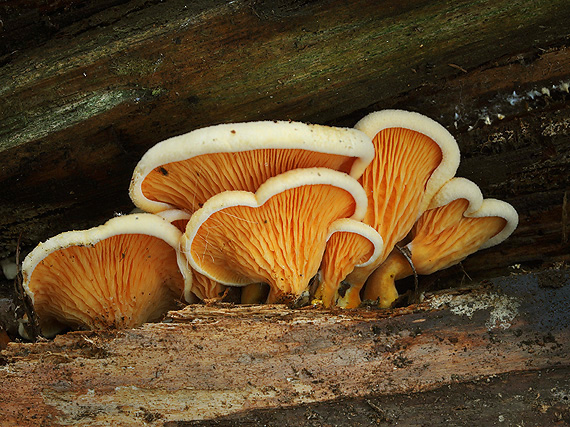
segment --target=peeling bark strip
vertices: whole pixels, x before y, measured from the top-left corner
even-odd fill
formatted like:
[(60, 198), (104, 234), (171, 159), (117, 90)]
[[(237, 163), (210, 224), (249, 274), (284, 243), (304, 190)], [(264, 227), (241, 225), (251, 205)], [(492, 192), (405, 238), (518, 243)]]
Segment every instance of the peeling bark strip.
[(445, 385), (511, 372), (569, 366), (570, 338), (570, 276), (566, 270), (497, 279), (487, 286), (477, 289), (432, 295), (419, 305), (393, 311), (364, 310), (328, 312), (319, 310), (290, 310), (280, 306), (190, 306), (184, 310), (170, 313), (168, 322), (146, 325), (142, 328), (114, 333), (70, 333), (49, 341), (32, 344), (11, 344), (2, 353), (3, 365), (0, 369), (0, 415), (6, 425), (131, 425), (142, 420), (156, 423), (209, 419), (255, 409), (291, 406), (340, 399), (421, 392)]
[[(433, 1), (352, 1), (329, 0), (288, 2), (239, 0), (231, 2), (142, 1), (106, 0), (100, 4), (87, 1), (81, 10), (70, 0), (50, 4), (34, 1), (14, 6), (1, 16), (6, 45), (1, 61), (0, 93), (0, 258), (14, 253), (17, 237), (22, 234), (24, 251), (58, 232), (101, 224), (116, 212), (132, 208), (126, 192), (132, 170), (144, 151), (157, 142), (198, 127), (223, 122), (263, 119), (291, 119), (352, 125), (372, 108), (398, 106), (427, 114), (451, 129), (465, 151), (465, 174), (492, 195), (523, 207), (521, 232), (512, 236), (513, 247), (486, 260), (502, 266), (521, 261), (538, 262), (568, 258), (560, 233), (562, 191), (567, 188), (568, 157), (570, 109), (561, 83), (569, 81), (567, 39), (570, 10), (564, 0), (498, 0), (490, 3), (468, 0), (451, 4)], [(29, 23), (41, 33), (35, 37), (16, 42)], [(542, 130), (541, 123), (550, 123), (553, 127)]]

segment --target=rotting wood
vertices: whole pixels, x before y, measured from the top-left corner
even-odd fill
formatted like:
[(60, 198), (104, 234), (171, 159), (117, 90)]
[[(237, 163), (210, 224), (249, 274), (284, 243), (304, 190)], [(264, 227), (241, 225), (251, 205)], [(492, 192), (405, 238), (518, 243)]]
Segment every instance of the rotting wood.
[[(565, 252), (551, 242), (559, 238), (560, 193), (567, 184), (567, 178), (557, 175), (530, 194), (513, 194), (512, 182), (528, 172), (538, 177), (568, 169), (568, 104), (564, 92), (551, 90), (550, 96), (543, 95), (530, 109), (496, 111), (506, 116), (505, 125), (489, 115), (490, 125), (485, 125), (484, 105), (509, 107), (508, 96), (520, 88), (548, 88), (568, 79), (567, 28), (570, 12), (563, 1), (465, 1), (448, 4), (430, 1), (326, 1), (282, 3), (273, 1), (197, 2), (170, 1), (162, 2), (107, 2), (117, 6), (100, 10), (92, 4), (81, 20), (60, 20), (58, 32), (35, 48), (23, 48), (5, 57), (0, 76), (1, 93), (0, 154), (0, 257), (14, 253), (17, 236), (21, 234), (25, 251), (57, 232), (100, 224), (115, 212), (131, 208), (126, 191), (133, 166), (147, 148), (165, 138), (202, 126), (229, 121), (264, 119), (291, 119), (351, 125), (369, 109), (395, 106), (417, 110), (441, 121), (457, 136), (464, 154), (463, 173), (496, 196), (521, 205), (523, 224), (540, 222), (528, 240), (541, 239), (541, 251), (529, 251), (529, 242), (513, 236), (513, 248), (524, 245), (529, 262), (560, 260)], [(520, 261), (518, 251), (501, 253), (502, 266)], [(554, 149), (559, 156), (531, 164), (522, 159), (547, 155)], [(551, 120), (553, 136), (545, 137), (540, 122)], [(535, 212), (525, 208), (540, 203), (545, 207)], [(511, 143), (512, 132), (523, 147)], [(456, 112), (460, 118), (455, 130)], [(466, 131), (475, 124), (475, 132)]]
[[(0, 414), (6, 425), (132, 425), (148, 415), (147, 422), (179, 422), (220, 417), (263, 408), (283, 408), (338, 399), (373, 398), (400, 393), (423, 392), (449, 384), (462, 383), (512, 372), (554, 368), (568, 369), (570, 345), (570, 277), (567, 269), (549, 272), (501, 278), (476, 289), (434, 294), (418, 305), (391, 311), (369, 310), (326, 311), (313, 309), (291, 310), (281, 306), (190, 306), (180, 312), (171, 312), (166, 322), (120, 332), (76, 332), (33, 344), (11, 344), (2, 353), (3, 365), (0, 369)], [(546, 376), (542, 379), (541, 388), (549, 384)]]
[[(259, 410), (233, 414), (212, 420), (192, 421), (172, 421), (164, 423), (164, 427), (184, 427), (195, 426), (238, 427), (244, 425), (293, 425), (301, 427), (349, 425), (353, 426), (430, 425), (501, 425), (524, 426), (566, 425), (570, 423), (570, 368), (560, 368), (502, 374), (466, 383), (454, 383), (426, 392), (399, 394), (369, 398), (354, 398), (307, 404), (290, 407)], [(160, 417), (158, 413), (146, 412), (146, 417)]]
[[(14, 1), (5, 1), (0, 4), (0, 54), (0, 64), (10, 62), (11, 58), (18, 54), (23, 50), (41, 45), (67, 27), (83, 20), (88, 22), (88, 18), (104, 10), (128, 1), (129, 0), (84, 0), (80, 2), (73, 0), (46, 1), (40, 0), (29, 0), (24, 2)], [(91, 26), (96, 25), (95, 22), (90, 22)]]
[[(113, 9), (94, 5), (78, 20), (61, 20), (56, 33), (34, 48), (23, 44), (3, 58), (0, 76), (0, 258), (15, 252), (17, 237), (22, 234), (24, 251), (57, 232), (99, 224), (115, 212), (131, 208), (126, 191), (133, 166), (147, 147), (170, 136), (218, 122), (263, 119), (291, 119), (350, 126), (373, 109), (394, 107), (417, 110), (443, 123), (457, 138), (463, 155), (459, 174), (479, 183), (486, 197), (504, 198), (518, 208), (522, 222), (514, 235), (498, 247), (467, 258), (463, 265), (424, 280), (424, 285), (453, 276), (489, 277), (510, 266), (511, 272), (569, 261), (565, 196), (569, 188), (570, 135), (568, 27), (570, 10), (564, 1), (461, 1), (451, 5), (432, 1), (324, 1), (286, 3), (271, 1), (106, 1)], [(156, 424), (185, 425), (192, 419), (245, 414), (257, 408), (295, 407), (364, 398), (376, 406), (399, 391), (407, 393), (457, 385), (465, 387), (478, 378), (517, 378), (515, 372), (540, 369), (536, 389), (551, 392), (535, 399), (521, 392), (525, 410), (554, 417), (564, 400), (555, 402), (554, 387), (568, 387), (547, 374), (553, 366), (560, 372), (568, 371), (568, 285), (550, 289), (548, 275), (567, 274), (547, 269), (541, 288), (523, 285), (464, 293), (438, 295), (451, 306), (434, 310), (431, 299), (418, 306), (389, 312), (360, 310), (343, 312), (290, 311), (280, 307), (246, 308), (192, 307), (171, 316), (173, 321), (119, 333), (73, 333), (36, 344), (9, 344), (0, 361), (0, 414), (7, 425), (108, 424)], [(497, 304), (505, 309), (507, 328), (488, 328)], [(477, 388), (491, 406), (496, 400)], [(485, 302), (478, 311), (472, 308), (476, 301)], [(11, 18), (1, 17), (5, 29)], [(471, 313), (471, 319), (453, 312)]]

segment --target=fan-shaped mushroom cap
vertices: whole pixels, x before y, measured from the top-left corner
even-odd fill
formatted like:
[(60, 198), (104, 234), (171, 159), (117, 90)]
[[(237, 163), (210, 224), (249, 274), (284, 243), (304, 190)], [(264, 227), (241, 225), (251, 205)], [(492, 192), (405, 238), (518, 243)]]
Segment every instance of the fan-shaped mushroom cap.
[(458, 177), (454, 177), (443, 185), (431, 200), (428, 208), (429, 210), (444, 206), (456, 200), (461, 199), (467, 201), (466, 208), (462, 214), (463, 215), (469, 215), (479, 210), (483, 202), (483, 195), (479, 187), (474, 183), (466, 178)]
[(241, 286), (258, 282), (268, 283), (272, 287), (267, 302), (273, 302), (285, 295), (299, 296), (305, 290), (310, 280), (317, 272), (325, 248), (329, 226), (337, 219), (351, 217), (357, 219), (361, 218), (366, 208), (366, 195), (358, 182), (346, 174), (324, 168), (295, 169), (269, 179), (254, 193), (239, 191), (230, 191), (218, 194), (207, 201), (202, 208), (194, 213), (188, 224), (182, 239), (182, 246), (192, 267), (212, 279), (228, 285)]
[(427, 207), (433, 196), (445, 182), (453, 177), (458, 167), (460, 158), (459, 149), (452, 135), (442, 126), (428, 117), (412, 112), (397, 110), (386, 110), (369, 114), (354, 126), (361, 130), (372, 138), (376, 151), (375, 158), (359, 179), (366, 191), (369, 199), (368, 209), (363, 221), (376, 229), (382, 237), (384, 242), (383, 254), (378, 258), (377, 262), (366, 267), (356, 269), (347, 280), (356, 287), (353, 293), (357, 294), (366, 279), (393, 249), (394, 245), (406, 236), (417, 219)]
[(51, 336), (66, 327), (89, 329), (124, 328), (138, 326), (144, 322), (156, 320), (168, 310), (174, 308), (182, 298), (191, 280), (191, 274), (179, 249), (180, 231), (160, 217), (143, 213), (115, 217), (100, 226), (86, 230), (65, 232), (39, 244), (23, 261), (23, 285), (33, 302), (44, 335)]
[(514, 231), (518, 225), (519, 218), (517, 212), (511, 204), (500, 200), (489, 198), (491, 199), (484, 199), (481, 208), (477, 211), (466, 216), (473, 218), (479, 218), (483, 219), (489, 217), (503, 218), (506, 222), (504, 228), (499, 232), (482, 244), (479, 249), (486, 249), (501, 243), (509, 237)]
[[(417, 274), (429, 274), (455, 265), (477, 250), (490, 247), (503, 241), (514, 231), (518, 222), (518, 215), (512, 206), (505, 202), (493, 199), (483, 199), (479, 188), (472, 182), (463, 178), (453, 178), (435, 195), (429, 209), (421, 216), (411, 231), (412, 240), (406, 246), (411, 256), (411, 261)], [(369, 278), (365, 288), (380, 296), (380, 305), (389, 307), (395, 298), (385, 296), (395, 293), (394, 281), (413, 274), (412, 264), (398, 251), (393, 251), (387, 259)]]
[(352, 219), (343, 218), (335, 221), (329, 228), (329, 234), (321, 266), (320, 283), (314, 297), (326, 307), (332, 306), (338, 299), (342, 299), (345, 295), (339, 295), (339, 287), (342, 282), (355, 266), (363, 267), (374, 262), (382, 252), (383, 242), (381, 237), (375, 229), (368, 225)]
[(253, 192), (267, 179), (292, 169), (300, 168), (325, 167), (348, 173), (357, 179), (374, 156), (374, 149), (369, 137), (358, 130), (306, 124), (297, 122), (263, 121), (246, 123), (223, 124), (200, 129), (163, 141), (147, 151), (136, 167), (131, 181), (130, 195), (135, 205), (149, 212), (159, 212), (173, 207), (193, 212), (214, 195), (226, 190), (241, 190)]
[[(397, 187), (398, 178), (409, 177), (423, 173), (425, 176), (418, 176), (413, 180), (424, 186), (421, 192), (418, 216), (426, 210), (434, 194), (451, 178), (455, 175), (460, 162), (460, 152), (454, 137), (441, 125), (428, 117), (414, 112), (399, 110), (384, 110), (369, 114), (358, 122), (355, 127), (378, 141), (374, 142), (377, 153), (372, 165), (368, 168), (368, 178), (361, 178), (363, 180), (378, 181), (378, 172), (371, 169), (390, 166), (380, 177), (387, 182), (383, 185), (392, 187), (392, 191), (402, 190)], [(423, 171), (413, 169), (423, 167)], [(378, 161), (386, 163), (377, 164)], [(386, 130), (392, 130), (385, 134)], [(406, 175), (401, 174), (405, 170)]]
[(445, 185), (433, 200), (428, 211), (422, 215), (411, 231), (412, 240), (407, 246), (412, 255), (412, 260), (418, 274), (429, 274), (456, 264), (478, 250), (487, 248), (499, 244), (512, 234), (518, 224), (518, 215), (515, 209), (508, 203), (494, 199), (483, 199), (479, 188), (469, 180), (462, 178), (454, 178)]

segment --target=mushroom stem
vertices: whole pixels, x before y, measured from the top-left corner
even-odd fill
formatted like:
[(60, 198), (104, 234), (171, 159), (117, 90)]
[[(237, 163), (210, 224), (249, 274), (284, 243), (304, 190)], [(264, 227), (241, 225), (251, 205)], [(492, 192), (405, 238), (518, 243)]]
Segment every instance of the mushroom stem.
[[(383, 253), (383, 240), (379, 233), (372, 227), (359, 221), (344, 218), (338, 220), (331, 224), (329, 237), (321, 265), (321, 270), (319, 275), (320, 281), (316, 294), (317, 299), (321, 301), (326, 308), (336, 304), (339, 297), (344, 299), (346, 287), (343, 283), (348, 275), (354, 271), (355, 266), (362, 266), (375, 263), (377, 258)], [(358, 306), (360, 301), (357, 290), (351, 300), (356, 299), (351, 305)]]
[[(321, 267), (322, 275), (317, 291), (315, 293), (315, 299), (321, 301), (324, 307), (328, 308), (335, 305), (335, 301), (339, 298), (338, 290), (341, 283), (354, 268), (355, 264), (361, 259), (366, 256), (370, 249), (366, 246), (360, 247), (355, 246), (351, 247), (345, 243), (347, 239), (358, 235), (351, 233), (335, 233), (329, 241), (329, 243), (343, 234), (350, 236), (342, 241), (346, 244), (337, 249), (343, 249), (348, 248), (352, 249), (351, 253), (347, 254), (342, 253), (336, 256), (329, 251), (325, 251)], [(368, 253), (368, 259), (371, 255)], [(364, 241), (369, 244), (368, 240)]]
[(338, 287), (335, 283), (327, 281), (321, 281), (314, 295), (313, 302), (318, 302), (320, 301), (325, 308), (329, 308), (334, 305), (335, 297)]
[[(280, 289), (276, 287), (270, 285), (270, 288), (269, 293), (267, 297), (266, 303), (269, 304), (276, 304), (286, 302), (288, 298), (290, 302), (291, 297)], [(299, 296), (301, 293), (303, 292), (299, 292)]]
[(344, 293), (337, 291), (337, 306), (348, 309), (357, 307), (361, 304), (360, 292), (370, 274), (368, 270), (369, 267), (361, 267), (363, 268), (356, 267), (346, 278), (343, 282), (351, 285), (345, 291)]
[(366, 284), (364, 292), (364, 299), (369, 300), (378, 300), (378, 306), (382, 308), (389, 308), (398, 297), (398, 293), (395, 285), (395, 281), (409, 276), (413, 274), (413, 268), (409, 261), (400, 251), (394, 250), (388, 257), (370, 276)]
[(266, 300), (268, 296), (268, 286), (263, 283), (253, 283), (243, 287), (241, 294), (241, 304), (263, 304)]
[(360, 294), (360, 290), (363, 286), (357, 286), (351, 285), (345, 292), (342, 297), (337, 291), (337, 306), (346, 309), (355, 308), (359, 306), (361, 302)]

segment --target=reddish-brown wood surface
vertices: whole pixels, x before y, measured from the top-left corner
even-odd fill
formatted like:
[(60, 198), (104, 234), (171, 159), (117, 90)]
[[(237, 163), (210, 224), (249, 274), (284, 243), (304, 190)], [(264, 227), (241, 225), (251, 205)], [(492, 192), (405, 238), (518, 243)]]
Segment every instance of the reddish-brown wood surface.
[[(2, 352), (3, 364), (0, 368), (0, 413), (5, 425), (129, 425), (140, 422), (146, 414), (154, 414), (153, 422), (181, 422), (218, 417), (266, 408), (283, 408), (338, 399), (365, 398), (425, 391), (451, 384), (468, 382), (505, 373), (554, 368), (569, 368), (570, 334), (570, 277), (566, 270), (551, 270), (540, 273), (500, 278), (479, 289), (433, 294), (421, 304), (393, 311), (365, 310), (329, 312), (317, 309), (291, 310), (281, 306), (191, 306), (180, 312), (172, 312), (166, 323), (150, 324), (134, 330), (95, 333), (75, 332), (33, 344), (11, 344)], [(546, 376), (539, 381), (544, 389), (551, 379)], [(530, 403), (524, 410), (534, 414)]]

